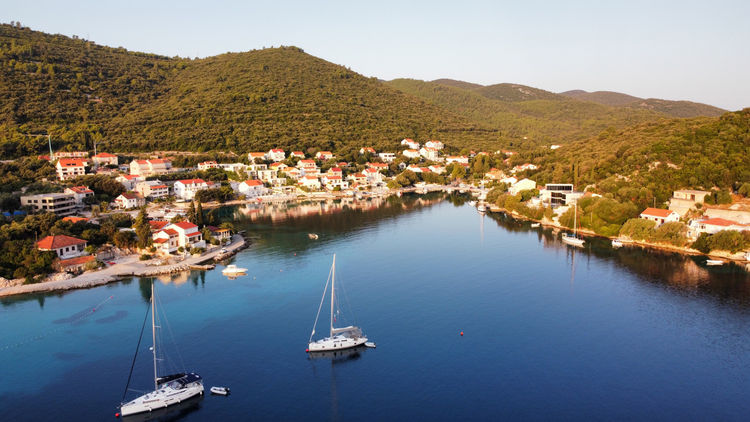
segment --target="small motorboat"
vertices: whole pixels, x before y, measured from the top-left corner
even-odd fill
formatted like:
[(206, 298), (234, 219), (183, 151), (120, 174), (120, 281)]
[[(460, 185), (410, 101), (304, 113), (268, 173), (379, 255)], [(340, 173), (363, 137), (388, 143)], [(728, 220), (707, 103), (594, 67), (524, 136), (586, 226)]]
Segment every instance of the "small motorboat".
[(376, 348), (376, 346), (375, 342), (371, 342), (367, 341), (369, 342), (365, 342), (365, 346), (369, 348)]
[(536, 228), (540, 227), (540, 223), (536, 222), (535, 223), (531, 223), (530, 227), (532, 228)]
[(317, 234), (313, 233), (309, 233), (308, 235), (309, 239), (316, 240), (320, 237)]
[(623, 246), (623, 242), (618, 239), (613, 239), (611, 243), (611, 244), (613, 248), (618, 248)]
[(473, 207), (476, 206), (476, 201), (472, 201), (474, 200), (470, 201), (469, 200), (468, 204)]
[(244, 274), (247, 272), (247, 268), (236, 267), (238, 266), (231, 264), (222, 270), (222, 274), (231, 276), (234, 275), (239, 275)]
[(217, 395), (222, 395), (226, 396), (230, 394), (230, 389), (227, 387), (217, 386), (213, 386), (209, 389), (211, 393)]
[(712, 259), (707, 259), (706, 264), (706, 265), (711, 266), (718, 266), (723, 265), (724, 261), (720, 260)]
[(483, 213), (487, 211), (487, 208), (485, 204), (481, 203), (478, 206), (477, 204), (477, 209), (479, 213)]

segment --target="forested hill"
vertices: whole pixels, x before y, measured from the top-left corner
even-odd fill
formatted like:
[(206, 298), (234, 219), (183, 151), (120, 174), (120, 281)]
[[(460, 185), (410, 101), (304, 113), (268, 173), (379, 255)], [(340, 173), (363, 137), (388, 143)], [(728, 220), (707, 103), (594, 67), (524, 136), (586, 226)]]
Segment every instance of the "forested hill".
[(457, 147), (497, 144), (497, 130), (391, 88), (374, 78), (366, 78), (341, 66), (313, 57), (294, 46), (228, 54), (197, 60), (164, 57), (96, 45), (89, 41), (44, 33), (2, 24), (0, 28), (0, 151), (4, 158), (44, 152), (44, 142), (21, 134), (51, 132), (56, 148), (90, 148), (94, 139), (105, 140), (110, 151), (169, 149), (197, 150), (226, 149), (242, 152), (267, 149), (273, 146), (299, 149), (311, 147), (341, 150), (369, 145), (379, 148), (394, 149), (402, 137), (435, 138)]
[(411, 79), (397, 79), (387, 82), (388, 85), (409, 94), (488, 126), (499, 128), (502, 139), (514, 140), (514, 146), (523, 145), (556, 144), (591, 137), (610, 127), (623, 128), (649, 121), (657, 121), (667, 117), (662, 114), (646, 110), (611, 107), (591, 102), (578, 101), (545, 91), (519, 85), (503, 84), (485, 87), (472, 87), (443, 80), (430, 82)]
[(651, 98), (647, 99), (636, 97), (621, 93), (608, 91), (603, 91), (589, 92), (581, 90), (574, 90), (561, 93), (560, 95), (584, 101), (589, 101), (612, 106), (647, 109), (668, 115), (674, 117), (686, 118), (690, 117), (707, 116), (712, 117), (719, 116), (727, 111), (726, 110), (705, 104), (688, 101), (675, 101)]

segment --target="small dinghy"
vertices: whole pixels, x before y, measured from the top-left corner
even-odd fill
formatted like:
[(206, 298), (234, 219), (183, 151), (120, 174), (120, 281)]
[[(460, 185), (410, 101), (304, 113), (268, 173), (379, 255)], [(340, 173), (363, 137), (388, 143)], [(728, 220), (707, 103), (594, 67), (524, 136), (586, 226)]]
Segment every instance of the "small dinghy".
[(530, 227), (532, 228), (536, 228), (540, 227), (540, 223), (536, 222), (538, 223), (531, 223)]
[(369, 342), (369, 341), (365, 343), (365, 346), (369, 348), (376, 348), (376, 346), (375, 342)]
[(713, 266), (719, 266), (724, 264), (724, 261), (720, 260), (712, 259), (707, 259), (706, 261), (706, 265)]
[(314, 233), (309, 233), (308, 235), (309, 239), (314, 240), (316, 240), (320, 237), (316, 234)]
[(223, 395), (225, 396), (230, 394), (230, 389), (227, 387), (218, 386), (214, 386), (210, 388), (210, 392), (213, 394), (218, 395)]

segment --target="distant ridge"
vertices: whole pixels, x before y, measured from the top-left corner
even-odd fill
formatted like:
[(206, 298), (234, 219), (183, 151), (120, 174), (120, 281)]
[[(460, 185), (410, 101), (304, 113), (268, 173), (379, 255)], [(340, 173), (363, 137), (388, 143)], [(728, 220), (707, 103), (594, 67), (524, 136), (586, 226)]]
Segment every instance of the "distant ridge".
[(704, 116), (713, 117), (721, 115), (727, 111), (710, 105), (688, 101), (678, 101), (658, 99), (651, 98), (645, 99), (621, 93), (610, 91), (603, 91), (589, 92), (582, 90), (572, 90), (560, 93), (561, 95), (583, 101), (588, 101), (611, 106), (622, 107), (641, 108), (663, 113), (670, 116), (682, 118)]

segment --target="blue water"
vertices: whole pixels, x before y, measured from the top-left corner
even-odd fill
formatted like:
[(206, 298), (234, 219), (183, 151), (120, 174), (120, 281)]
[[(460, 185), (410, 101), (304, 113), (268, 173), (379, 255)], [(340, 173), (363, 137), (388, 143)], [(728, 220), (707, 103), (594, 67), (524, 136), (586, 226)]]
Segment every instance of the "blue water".
[[(230, 281), (217, 270), (191, 273), (167, 283), (156, 281), (156, 288), (179, 352), (169, 356), (204, 376), (206, 387), (223, 384), (233, 389), (230, 397), (207, 397), (171, 415), (172, 420), (300, 420), (472, 419), (745, 420), (750, 412), (750, 275), (737, 265), (708, 269), (700, 259), (628, 247), (614, 252), (602, 239), (576, 251), (560, 243), (558, 235), (495, 215), (482, 217), (473, 208), (445, 201), (417, 202), (411, 197), (404, 204), (391, 202), (368, 211), (352, 210), (282, 219), (261, 218), (250, 220), (236, 213), (236, 224), (255, 237), (253, 246), (236, 256), (233, 263), (250, 269), (247, 276)], [(136, 279), (87, 290), (4, 299), (0, 308), (0, 420), (105, 420), (113, 417), (123, 393), (147, 304), (148, 282)], [(334, 252), (337, 256), (337, 279), (341, 280), (358, 323), (379, 347), (344, 357), (312, 359), (304, 352)], [(145, 336), (130, 387), (147, 391), (151, 382), (150, 338)], [(307, 232), (318, 232), (321, 240), (308, 240)]]

